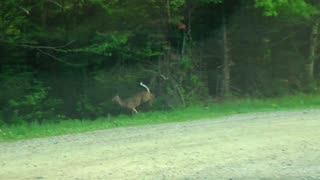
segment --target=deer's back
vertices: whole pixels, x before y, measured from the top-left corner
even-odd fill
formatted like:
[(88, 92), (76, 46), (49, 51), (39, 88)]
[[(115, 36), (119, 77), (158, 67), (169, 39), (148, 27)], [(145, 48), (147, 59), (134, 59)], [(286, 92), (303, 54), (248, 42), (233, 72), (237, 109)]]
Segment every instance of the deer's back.
[(144, 92), (143, 93), (142, 98), (142, 102), (144, 102), (153, 101), (155, 97), (154, 96), (152, 93)]
[(126, 103), (128, 106), (129, 107), (134, 108), (145, 102), (152, 101), (154, 99), (154, 95), (150, 93), (146, 92), (142, 92), (140, 93), (139, 93), (132, 97), (127, 99), (126, 102)]

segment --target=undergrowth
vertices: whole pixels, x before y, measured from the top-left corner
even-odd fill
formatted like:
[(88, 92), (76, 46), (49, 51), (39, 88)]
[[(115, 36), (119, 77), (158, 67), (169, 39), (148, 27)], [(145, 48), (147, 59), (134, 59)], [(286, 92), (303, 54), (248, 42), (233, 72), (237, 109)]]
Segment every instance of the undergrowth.
[(242, 113), (257, 112), (277, 111), (301, 109), (314, 109), (320, 107), (320, 95), (302, 95), (288, 96), (280, 98), (266, 99), (253, 99), (249, 98), (245, 99), (234, 99), (218, 103), (211, 103), (207, 105), (195, 105), (184, 108), (179, 108), (169, 111), (159, 111), (140, 113), (134, 116), (122, 115), (115, 117), (102, 117), (95, 120), (80, 120), (76, 119), (62, 120), (58, 120), (55, 122), (45, 123), (39, 124), (40, 123), (12, 125), (2, 125), (0, 128), (0, 141), (8, 141), (41, 137), (67, 134), (83, 132), (102, 129), (143, 125), (147, 125), (165, 123), (186, 121), (191, 120), (197, 120), (207, 118), (213, 118), (229, 115)]

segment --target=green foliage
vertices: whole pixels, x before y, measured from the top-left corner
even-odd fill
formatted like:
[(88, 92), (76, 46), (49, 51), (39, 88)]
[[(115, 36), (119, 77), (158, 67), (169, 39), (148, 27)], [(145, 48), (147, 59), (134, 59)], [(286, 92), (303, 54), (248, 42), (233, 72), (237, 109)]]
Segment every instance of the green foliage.
[[(138, 83), (143, 80), (156, 95), (156, 101), (152, 109), (166, 109), (189, 105), (207, 99), (209, 94), (215, 96), (219, 91), (222, 75), (221, 71), (223, 58), (221, 30), (222, 15), (226, 17), (228, 39), (230, 46), (228, 52), (233, 62), (231, 68), (231, 88), (240, 96), (246, 95), (263, 97), (284, 95), (305, 89), (305, 82), (301, 81), (301, 72), (308, 53), (309, 26), (314, 22), (305, 19), (314, 20), (318, 12), (315, 1), (297, 0), (281, 0), (241, 1), (223, 0), (202, 0), (198, 1), (176, 0), (165, 1), (151, 0), (134, 0), (126, 1), (114, 0), (48, 1), (44, 0), (38, 1), (7, 0), (0, 3), (0, 89), (0, 106), (2, 119), (0, 123), (13, 123), (54, 121), (55, 117), (64, 118), (73, 118), (94, 119), (98, 117), (128, 112), (111, 102), (112, 96), (118, 94), (126, 98), (142, 90)], [(180, 21), (187, 25), (185, 31), (177, 27)], [(284, 19), (260, 16), (262, 10), (265, 16), (278, 16)], [(298, 20), (304, 20), (304, 24), (290, 23)], [(145, 111), (150, 111), (150, 107), (140, 107)], [(311, 88), (317, 90), (317, 85), (313, 84)], [(184, 46), (183, 55), (180, 47)], [(286, 19), (295, 20), (290, 22)]]
[(66, 51), (67, 52), (78, 53), (80, 52), (89, 53), (107, 56), (112, 56), (112, 52), (116, 51), (120, 51), (121, 47), (122, 47), (128, 43), (129, 33), (127, 33), (121, 34), (116, 32), (114, 33), (99, 33), (94, 37), (93, 42), (96, 44), (93, 44), (88, 47), (70, 50)]
[(224, 0), (201, 0), (202, 2), (207, 3), (215, 3), (216, 4), (224, 2)]
[[(177, 58), (173, 58), (167, 57), (163, 60), (166, 68), (170, 73), (168, 78), (165, 82), (165, 86), (155, 88), (160, 89), (164, 92), (162, 98), (161, 96), (159, 100), (163, 102), (162, 106), (166, 106), (172, 108), (182, 106), (186, 106), (201, 100), (203, 98), (208, 96), (207, 88), (205, 86), (202, 80), (203, 78), (197, 70), (197, 66), (198, 60), (191, 56), (185, 56), (181, 57), (177, 55)], [(170, 61), (177, 61), (171, 64), (170, 65)]]
[(170, 8), (172, 9), (169, 9), (175, 12), (180, 10), (180, 8), (181, 8), (188, 2), (185, 0), (172, 0), (168, 1), (170, 2)]
[(62, 102), (52, 99), (48, 99), (48, 88), (45, 87), (42, 82), (35, 79), (34, 77), (34, 73), (29, 71), (12, 71), (12, 69), (7, 67), (7, 70), (0, 74), (0, 79), (1, 83), (0, 87), (2, 90), (0, 94), (0, 99), (4, 108), (2, 110), (2, 115), (1, 119), (5, 122), (10, 123), (21, 123), (24, 121), (30, 122), (35, 121), (39, 121), (41, 122), (49, 118), (53, 118), (57, 117), (57, 115), (53, 108)]
[(265, 12), (263, 12), (265, 16), (277, 16), (280, 14), (287, 13), (290, 15), (296, 16), (300, 16), (306, 18), (308, 18), (313, 15), (318, 13), (318, 8), (304, 0), (258, 0), (255, 5), (256, 7), (263, 8)]
[[(9, 104), (13, 106), (15, 106), (19, 104), (33, 105), (38, 103), (42, 99), (46, 96), (46, 90), (42, 88), (41, 83), (37, 81), (33, 80), (33, 73), (29, 71), (19, 72), (13, 71), (11, 68), (7, 67), (5, 68), (9, 70), (7, 70), (1, 74), (0, 78), (2, 83), (1, 84), (1, 98), (4, 99), (8, 99)], [(24, 92), (32, 92), (29, 94), (24, 94)], [(23, 102), (19, 101), (23, 99)], [(20, 102), (22, 103), (18, 103), (18, 101)]]
[(0, 34), (0, 40), (3, 41), (14, 43), (18, 41), (26, 41), (26, 37), (27, 35), (24, 31), (23, 33), (23, 28), (27, 26), (29, 22), (28, 18), (27, 20), (28, 10), (24, 7), (25, 3), (21, 0), (11, 0), (9, 1), (4, 1), (0, 3)]
[(192, 63), (191, 58), (187, 56), (183, 56), (181, 62), (183, 66), (184, 70), (187, 70), (191, 68)]
[(79, 101), (77, 103), (76, 109), (78, 113), (79, 113), (81, 117), (94, 118), (104, 115), (103, 113), (103, 109), (100, 107), (95, 105), (95, 103), (92, 103), (88, 96), (89, 95), (82, 95), (81, 97), (80, 95)]
[(108, 117), (96, 119), (95, 121), (88, 121), (76, 119), (72, 119), (42, 124), (37, 123), (14, 125), (9, 126), (5, 125), (0, 126), (0, 141), (10, 141), (15, 140), (58, 135), (83, 132), (101, 129), (105, 129), (121, 127), (145, 125), (177, 122), (209, 118), (214, 118), (229, 115), (242, 113), (275, 111), (300, 109), (319, 108), (319, 95), (307, 95), (299, 94), (301, 95), (287, 96), (282, 98), (270, 99), (236, 99), (224, 102), (214, 103), (207, 105), (195, 105), (185, 108), (180, 108), (170, 111), (161, 111), (142, 113), (135, 116), (131, 116), (123, 115), (115, 117)]

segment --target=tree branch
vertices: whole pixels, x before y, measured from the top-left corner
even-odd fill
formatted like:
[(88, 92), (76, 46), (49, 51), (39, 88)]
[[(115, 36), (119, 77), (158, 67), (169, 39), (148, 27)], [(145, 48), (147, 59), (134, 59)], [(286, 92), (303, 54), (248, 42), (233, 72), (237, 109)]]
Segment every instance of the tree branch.
[(59, 46), (40, 46), (25, 44), (19, 44), (19, 46), (28, 48), (37, 49), (47, 49), (52, 50), (58, 52), (67, 52), (70, 50), (61, 49), (65, 47), (66, 47), (75, 42), (76, 41), (71, 41), (67, 43), (67, 44)]
[(44, 51), (41, 49), (36, 49), (43, 54), (47, 55), (48, 56), (57, 61), (61, 62), (70, 66), (78, 67), (83, 66), (85, 65), (81, 64), (73, 64), (65, 61), (49, 53)]

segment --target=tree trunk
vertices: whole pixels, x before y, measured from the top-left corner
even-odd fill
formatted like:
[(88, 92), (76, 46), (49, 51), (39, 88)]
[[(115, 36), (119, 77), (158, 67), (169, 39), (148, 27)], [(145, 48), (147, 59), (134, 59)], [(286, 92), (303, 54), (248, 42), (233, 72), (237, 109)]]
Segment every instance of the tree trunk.
[(185, 49), (187, 37), (186, 38), (186, 33), (183, 29), (182, 34), (182, 41), (181, 50), (180, 55), (181, 53), (181, 58), (183, 58), (185, 54)]
[(47, 5), (46, 3), (48, 2), (44, 1), (41, 3), (41, 14), (42, 12), (41, 17), (41, 21), (43, 29), (46, 29), (47, 28), (47, 24), (48, 10)]
[(171, 10), (170, 5), (170, 0), (167, 0), (166, 4), (167, 8), (167, 17), (168, 23), (167, 21), (168, 25), (171, 23), (171, 12), (170, 8)]
[(305, 65), (305, 69), (306, 79), (309, 84), (313, 82), (314, 78), (314, 67), (315, 61), (317, 57), (316, 52), (317, 54), (317, 49), (319, 33), (319, 29), (320, 19), (317, 19), (313, 26), (312, 27), (310, 38), (310, 48), (308, 60), (306, 64)]
[(230, 59), (229, 50), (230, 48), (228, 42), (227, 24), (226, 21), (225, 11), (224, 10), (222, 17), (222, 24), (223, 42), (223, 72), (222, 83), (222, 87), (221, 92), (223, 97), (226, 97), (231, 95), (230, 88)]

